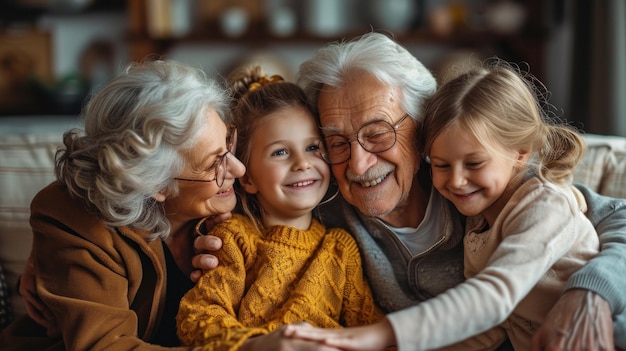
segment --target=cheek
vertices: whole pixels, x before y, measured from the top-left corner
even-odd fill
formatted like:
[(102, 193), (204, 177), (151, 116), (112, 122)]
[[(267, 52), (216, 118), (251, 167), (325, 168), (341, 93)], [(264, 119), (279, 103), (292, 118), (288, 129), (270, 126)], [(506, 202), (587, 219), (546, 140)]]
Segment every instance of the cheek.
[(189, 189), (180, 192), (180, 196), (176, 199), (178, 204), (178, 206), (181, 210), (184, 209), (194, 208), (199, 206), (203, 206), (208, 201), (214, 199), (217, 192), (213, 187), (204, 187), (193, 190)]
[(340, 187), (347, 186), (347, 181), (345, 177), (345, 172), (347, 165), (347, 161), (346, 163), (335, 165), (331, 165), (330, 168), (331, 172), (339, 186)]
[(387, 162), (389, 162), (396, 166), (396, 176), (398, 182), (401, 186), (410, 188), (413, 183), (420, 166), (420, 160), (414, 148), (402, 146), (403, 147), (394, 148), (392, 154), (383, 156)]
[(331, 170), (328, 164), (320, 158), (316, 158), (314, 161), (315, 165), (315, 167), (322, 176), (327, 179), (330, 177)]
[(266, 166), (260, 167), (251, 164), (247, 171), (250, 180), (254, 186), (259, 192), (263, 193), (274, 188), (276, 185), (281, 184), (283, 179), (284, 179), (283, 174), (284, 173), (281, 167), (277, 166), (271, 167)]
[(394, 157), (398, 161), (397, 164), (402, 167), (407, 166), (412, 166), (413, 172), (416, 173), (419, 168), (421, 158), (417, 150), (414, 140), (409, 140), (405, 138), (401, 139), (399, 138), (397, 142), (397, 147), (395, 148)]
[(446, 180), (445, 176), (443, 174), (439, 173), (436, 171), (431, 171), (431, 178), (433, 186), (438, 190), (443, 189), (446, 181)]

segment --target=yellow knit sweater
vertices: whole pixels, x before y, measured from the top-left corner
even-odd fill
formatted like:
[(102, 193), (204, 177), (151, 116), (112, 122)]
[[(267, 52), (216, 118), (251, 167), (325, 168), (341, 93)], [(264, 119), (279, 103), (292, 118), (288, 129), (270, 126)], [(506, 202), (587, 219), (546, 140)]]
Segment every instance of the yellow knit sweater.
[(283, 325), (303, 321), (322, 327), (352, 326), (370, 324), (380, 320), (385, 316), (375, 304), (369, 287), (364, 278), (358, 248), (352, 237), (342, 229), (327, 229), (315, 219), (308, 230), (301, 230), (291, 227), (277, 226), (258, 232), (251, 221), (242, 215), (234, 215), (232, 219), (216, 227), (211, 233), (223, 239), (223, 247), (218, 254), (220, 261), (219, 267), (205, 274), (193, 288), (182, 298), (177, 318), (178, 334), (184, 345), (204, 345), (204, 350), (236, 350), (250, 337), (268, 333)]

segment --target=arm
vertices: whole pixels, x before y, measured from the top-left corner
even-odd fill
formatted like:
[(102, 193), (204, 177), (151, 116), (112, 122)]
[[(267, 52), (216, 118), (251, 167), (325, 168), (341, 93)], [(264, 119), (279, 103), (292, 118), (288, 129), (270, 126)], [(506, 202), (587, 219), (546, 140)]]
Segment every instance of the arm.
[[(139, 252), (119, 235), (112, 233), (95, 218), (73, 207), (55, 203), (55, 206), (33, 206), (31, 221), (33, 232), (33, 254), (37, 271), (36, 283), (38, 295), (50, 310), (56, 327), (48, 330), (48, 335), (62, 336), (66, 349), (80, 349), (103, 350), (107, 349), (126, 350), (141, 348), (145, 350), (162, 349), (141, 339), (147, 338), (154, 325), (148, 324), (148, 315), (155, 315), (160, 290), (155, 290), (157, 282), (153, 279), (142, 280), (144, 273), (154, 273), (154, 266), (143, 267), (141, 256), (157, 262), (158, 258), (153, 249), (160, 249), (161, 242), (157, 241), (150, 245), (139, 239)], [(138, 293), (137, 286), (130, 285), (141, 281), (147, 296), (141, 299), (135, 299), (131, 292)], [(132, 307), (144, 312), (143, 318)], [(43, 200), (43, 204), (51, 202)]]
[[(540, 188), (531, 195), (524, 197), (526, 206), (519, 206), (512, 208), (510, 213), (506, 215), (501, 232), (507, 234), (487, 261), (487, 266), (474, 277), (434, 298), (407, 309), (390, 314), (387, 318), (392, 327), (398, 345), (412, 345), (417, 349), (428, 349), (445, 346), (485, 331), (504, 321), (518, 304), (553, 265), (569, 248), (579, 235), (572, 229), (572, 218), (562, 214), (564, 208), (569, 208), (569, 202), (561, 195)], [(327, 344), (338, 347), (354, 346), (351, 334), (353, 328), (333, 331), (332, 341), (326, 340)], [(296, 336), (320, 338), (321, 333), (299, 332), (294, 326)], [(369, 348), (368, 340), (351, 349)], [(365, 330), (363, 326), (361, 335), (373, 335), (375, 330)], [(465, 324), (461, 321), (472, 321)], [(552, 212), (553, 216), (545, 215)]]
[(396, 338), (392, 327), (387, 318), (376, 323), (364, 326), (359, 326), (343, 328), (323, 328), (315, 327), (305, 322), (296, 324), (288, 325), (285, 328), (285, 335), (295, 339), (299, 339), (317, 341), (327, 345), (334, 346), (342, 350), (375, 351), (380, 351), (392, 346), (396, 346)]
[(211, 233), (222, 239), (223, 245), (219, 253), (221, 264), (209, 273), (203, 275), (194, 287), (181, 300), (177, 317), (177, 325), (178, 335), (182, 343), (186, 345), (207, 345), (208, 349), (222, 347), (240, 347), (249, 337), (266, 334), (267, 330), (263, 328), (249, 328), (239, 321), (238, 310), (246, 291), (246, 258), (243, 253), (250, 249), (250, 245), (246, 240), (251, 236), (241, 235), (241, 229), (236, 222), (229, 222), (215, 228)]
[(346, 284), (343, 295), (343, 304), (342, 309), (341, 324), (345, 326), (356, 326), (369, 324), (380, 321), (384, 318), (384, 314), (376, 304), (371, 290), (369, 285), (365, 278), (358, 246), (350, 234), (342, 229), (331, 229), (327, 235), (335, 235), (339, 236), (339, 240), (344, 243), (343, 254), (343, 258), (345, 265)]
[[(561, 350), (574, 349), (574, 345), (583, 348), (598, 350), (611, 350), (613, 346), (613, 327), (611, 317), (611, 310), (614, 318), (625, 313), (626, 297), (622, 292), (626, 290), (626, 282), (623, 278), (626, 267), (626, 201), (602, 196), (581, 185), (576, 186), (584, 196), (588, 207), (587, 216), (595, 226), (600, 239), (600, 254), (572, 276), (568, 282), (567, 290), (554, 307), (533, 339), (533, 350)], [(626, 325), (615, 325), (615, 341), (626, 338), (623, 334)], [(625, 318), (618, 318), (623, 324)]]
[(222, 245), (221, 239), (211, 234), (210, 233), (214, 226), (232, 217), (230, 212), (216, 216), (204, 222), (205, 230), (204, 232), (209, 234), (195, 237), (194, 242), (194, 249), (197, 254), (192, 259), (192, 264), (195, 269), (191, 274), (190, 278), (193, 282), (197, 282), (204, 272), (211, 270), (219, 265), (219, 261), (216, 255), (212, 254), (221, 249)]
[(25, 268), (18, 281), (18, 291), (24, 302), (27, 314), (34, 321), (46, 329), (51, 331), (55, 329), (54, 320), (51, 315), (51, 311), (47, 307), (41, 300), (37, 294), (36, 287), (36, 273), (33, 254), (31, 253), (26, 262)]
[[(36, 274), (33, 255), (31, 254), (28, 258), (23, 272), (18, 281), (18, 290), (23, 299), (27, 313), (32, 320), (51, 332), (57, 328), (54, 320), (51, 316), (51, 312), (38, 296), (36, 289)], [(197, 236), (194, 241), (194, 248), (197, 253), (192, 259), (192, 265), (197, 269), (192, 272), (190, 277), (193, 282), (197, 282), (203, 273), (212, 269), (218, 266), (219, 262), (218, 258), (211, 253), (219, 250), (222, 245), (221, 239), (212, 235), (206, 235), (202, 236)], [(212, 218), (213, 219), (205, 221), (206, 229), (209, 230), (215, 225), (224, 221), (231, 217), (231, 213), (226, 213)]]
[(268, 334), (249, 338), (237, 351), (254, 351), (258, 350), (287, 351), (341, 351), (333, 347), (327, 346), (317, 342), (307, 340), (290, 338), (290, 337), (286, 335), (286, 331), (289, 326), (280, 326), (277, 330)]
[(576, 186), (584, 194), (588, 207), (587, 216), (594, 225), (599, 236), (600, 242), (600, 254), (570, 277), (566, 289), (574, 289), (578, 288), (592, 291), (608, 302), (611, 310), (616, 315), (626, 309), (626, 280), (622, 278), (626, 275), (626, 200), (606, 197), (598, 194), (583, 186)]

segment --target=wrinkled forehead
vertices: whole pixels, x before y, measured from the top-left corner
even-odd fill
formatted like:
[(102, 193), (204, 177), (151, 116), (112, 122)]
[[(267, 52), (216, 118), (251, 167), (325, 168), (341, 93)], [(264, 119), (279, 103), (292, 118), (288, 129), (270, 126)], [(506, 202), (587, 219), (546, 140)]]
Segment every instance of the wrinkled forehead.
[(370, 75), (362, 75), (360, 79), (349, 79), (342, 87), (330, 87), (324, 86), (319, 96), (318, 107), (320, 125), (324, 131), (349, 132), (357, 129), (361, 125), (376, 120), (384, 120), (391, 123), (398, 119), (399, 115), (403, 114), (400, 99), (400, 89), (382, 83)]

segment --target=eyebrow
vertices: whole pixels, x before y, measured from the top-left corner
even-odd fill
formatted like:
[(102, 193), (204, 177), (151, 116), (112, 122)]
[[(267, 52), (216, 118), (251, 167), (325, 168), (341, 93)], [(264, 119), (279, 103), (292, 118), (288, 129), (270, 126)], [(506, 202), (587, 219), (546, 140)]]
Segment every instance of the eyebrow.
[[(477, 157), (478, 158), (484, 158), (489, 156), (489, 154), (484, 152), (471, 152), (473, 153), (465, 154), (463, 156), (464, 159)], [(428, 156), (432, 159), (447, 160), (443, 157), (436, 154), (434, 155), (432, 154)]]
[(344, 132), (339, 128), (334, 126), (329, 126), (325, 127), (320, 127), (320, 131), (323, 133), (321, 134), (334, 133), (340, 134)]

